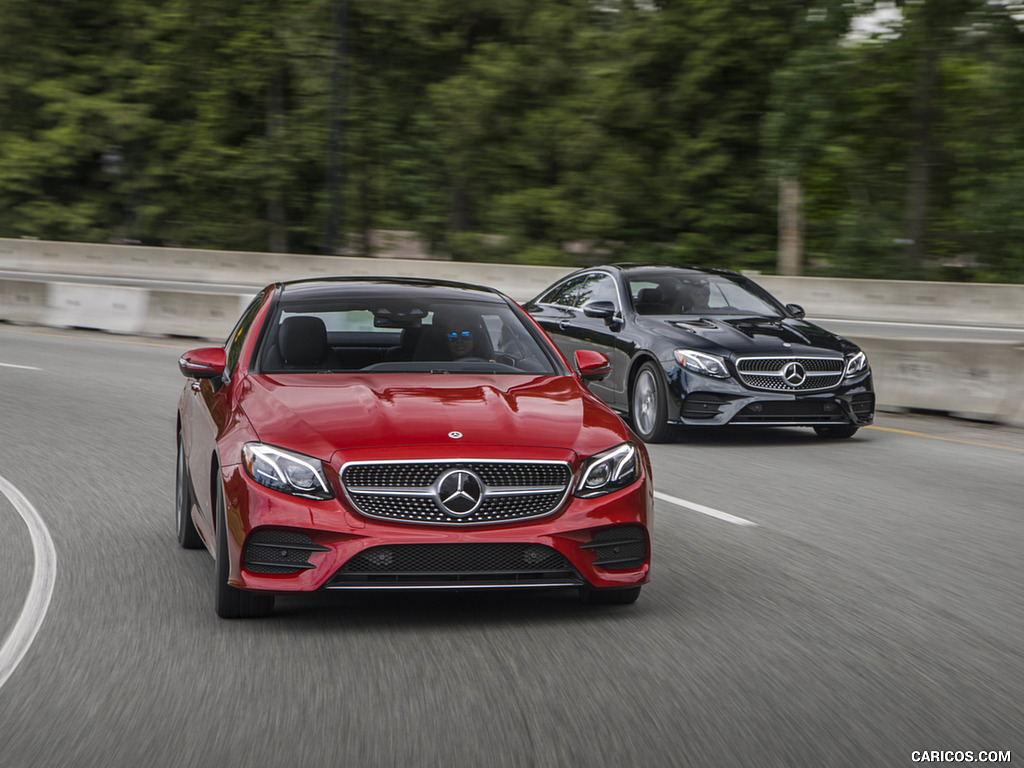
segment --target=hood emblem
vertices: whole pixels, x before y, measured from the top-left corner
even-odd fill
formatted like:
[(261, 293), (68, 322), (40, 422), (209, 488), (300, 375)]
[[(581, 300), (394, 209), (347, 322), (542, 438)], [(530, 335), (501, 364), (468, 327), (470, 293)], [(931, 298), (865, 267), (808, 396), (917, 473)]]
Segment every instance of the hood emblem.
[(807, 377), (806, 371), (803, 365), (798, 362), (790, 362), (783, 368), (781, 373), (783, 378), (787, 384), (793, 387), (798, 387), (803, 384)]
[(460, 439), (463, 437), (463, 433), (456, 431), (452, 431), (448, 433), (448, 437), (452, 439)]
[(472, 514), (480, 505), (484, 496), (484, 486), (482, 480), (474, 473), (468, 470), (457, 469), (444, 473), (436, 483), (433, 495), (443, 511), (452, 517), (461, 518)]

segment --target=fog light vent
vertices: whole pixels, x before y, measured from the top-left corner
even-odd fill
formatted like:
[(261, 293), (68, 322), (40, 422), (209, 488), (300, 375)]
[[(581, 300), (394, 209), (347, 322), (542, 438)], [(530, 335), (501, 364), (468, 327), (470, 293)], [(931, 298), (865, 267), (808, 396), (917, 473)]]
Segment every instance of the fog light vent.
[(597, 533), (588, 544), (581, 545), (583, 549), (591, 549), (594, 553), (594, 565), (608, 569), (634, 569), (640, 567), (647, 558), (647, 550), (646, 537), (642, 528), (635, 526), (628, 526), (603, 530)]
[(329, 551), (329, 548), (315, 544), (309, 536), (297, 532), (268, 529), (261, 529), (251, 534), (246, 543), (243, 555), (243, 568), (254, 573), (273, 574), (290, 574), (314, 568), (308, 561), (310, 553), (320, 551)]

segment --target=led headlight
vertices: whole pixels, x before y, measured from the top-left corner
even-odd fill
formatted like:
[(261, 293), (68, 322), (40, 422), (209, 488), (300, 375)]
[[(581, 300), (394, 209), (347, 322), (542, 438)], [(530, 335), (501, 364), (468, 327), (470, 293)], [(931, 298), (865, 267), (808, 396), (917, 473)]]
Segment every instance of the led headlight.
[(847, 378), (860, 374), (868, 370), (868, 364), (866, 356), (864, 352), (859, 352), (849, 358), (846, 367), (844, 377)]
[(678, 363), (691, 371), (719, 378), (728, 378), (730, 375), (723, 358), (703, 352), (685, 349), (676, 349), (673, 354)]
[(243, 446), (243, 464), (247, 472), (253, 480), (271, 489), (305, 498), (318, 499), (332, 498), (333, 494), (325, 479), (320, 461), (313, 458), (260, 443), (250, 442)]
[(638, 479), (640, 471), (637, 447), (631, 442), (626, 442), (594, 455), (585, 460), (578, 485), (574, 495), (583, 499), (607, 494), (630, 485)]

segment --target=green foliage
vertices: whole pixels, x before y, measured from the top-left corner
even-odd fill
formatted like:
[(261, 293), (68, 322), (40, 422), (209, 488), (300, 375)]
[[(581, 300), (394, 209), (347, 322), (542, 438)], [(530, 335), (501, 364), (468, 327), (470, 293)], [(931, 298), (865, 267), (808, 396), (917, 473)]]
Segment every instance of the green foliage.
[[(336, 219), (357, 250), (373, 229), (415, 229), (441, 257), (555, 265), (643, 259), (772, 271), (776, 260), (777, 177), (799, 178), (804, 194), (806, 264), (811, 273), (881, 277), (942, 277), (950, 266), (981, 280), (1024, 280), (1024, 227), (1017, 212), (1024, 188), (1024, 38), (1010, 7), (981, 0), (902, 1), (903, 23), (871, 40), (850, 38), (851, 21), (875, 8), (874, 0), (646, 0), (83, 0), (62, 4), (0, 1), (0, 236), (167, 244), (209, 248), (317, 252), (323, 248), (326, 221)], [(340, 200), (332, 197), (325, 179), (334, 167), (341, 178)], [(343, 22), (344, 58), (335, 59), (335, 19)], [(921, 231), (925, 247), (907, 248), (908, 233)]]

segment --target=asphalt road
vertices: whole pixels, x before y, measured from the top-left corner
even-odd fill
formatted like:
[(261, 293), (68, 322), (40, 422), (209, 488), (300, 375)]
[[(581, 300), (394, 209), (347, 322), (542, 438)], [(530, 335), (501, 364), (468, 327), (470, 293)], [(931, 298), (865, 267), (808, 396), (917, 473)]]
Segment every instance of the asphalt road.
[[(915, 750), (1001, 751), (1024, 756), (1024, 601), (1022, 595), (1024, 431), (916, 415), (884, 415), (849, 441), (825, 443), (798, 429), (691, 432), (676, 444), (652, 447), (657, 492), (653, 580), (633, 606), (585, 607), (572, 594), (354, 595), (279, 599), (276, 613), (266, 620), (226, 622), (213, 615), (213, 560), (203, 551), (181, 551), (173, 536), (174, 410), (183, 381), (175, 362), (190, 341), (140, 339), (0, 325), (0, 476), (24, 494), (51, 534), (57, 557), (55, 589), (32, 645), (0, 688), (0, 764), (3, 768), (161, 766), (862, 766), (912, 765)], [(33, 543), (19, 509), (0, 493), (0, 638), (16, 626), (33, 579)], [(696, 511), (694, 506), (721, 511), (754, 525), (741, 525)]]

